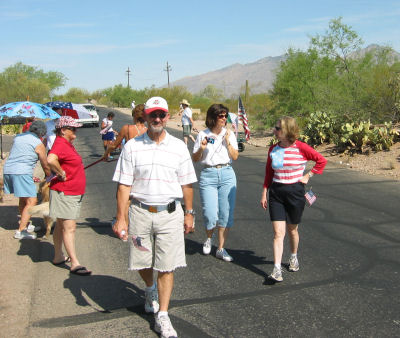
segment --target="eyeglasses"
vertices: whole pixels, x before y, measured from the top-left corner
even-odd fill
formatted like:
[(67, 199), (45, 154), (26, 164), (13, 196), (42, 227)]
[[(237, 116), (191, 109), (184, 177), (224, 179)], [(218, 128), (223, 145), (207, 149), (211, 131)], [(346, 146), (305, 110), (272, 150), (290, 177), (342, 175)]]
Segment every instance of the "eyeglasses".
[(218, 120), (219, 119), (227, 118), (229, 116), (226, 114), (219, 114), (218, 116)]
[(74, 127), (63, 127), (66, 129), (70, 130), (74, 132), (76, 132), (76, 129), (78, 128)]
[(283, 128), (276, 126), (274, 127), (276, 131), (279, 131)]
[(157, 112), (152, 112), (151, 111), (150, 116), (152, 119), (160, 118), (161, 120), (165, 118), (167, 114), (166, 112), (156, 113)]

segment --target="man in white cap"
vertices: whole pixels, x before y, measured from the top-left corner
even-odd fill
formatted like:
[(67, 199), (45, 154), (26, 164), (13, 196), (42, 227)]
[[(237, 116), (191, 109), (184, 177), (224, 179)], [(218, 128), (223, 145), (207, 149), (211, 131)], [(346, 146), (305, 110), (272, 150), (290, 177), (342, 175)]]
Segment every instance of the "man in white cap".
[(181, 121), (182, 121), (183, 131), (183, 138), (186, 145), (188, 144), (188, 138), (190, 138), (194, 143), (195, 141), (194, 137), (191, 134), (192, 127), (194, 123), (193, 120), (192, 115), (193, 115), (189, 102), (185, 99), (183, 99), (180, 103), (183, 109)]
[[(167, 101), (160, 97), (152, 97), (145, 104), (145, 120), (149, 126), (147, 132), (127, 142), (122, 151), (113, 178), (118, 183), (117, 200), (117, 219), (112, 229), (121, 240), (129, 240), (130, 247), (129, 264), (129, 269), (138, 271), (146, 285), (145, 311), (155, 313), (155, 330), (160, 333), (162, 337), (178, 337), (168, 317), (168, 307), (173, 288), (174, 277), (173, 273), (176, 268), (186, 266), (184, 239), (184, 232), (189, 233), (193, 228), (193, 192), (192, 183), (197, 181), (195, 172), (188, 149), (182, 141), (172, 136), (164, 129), (169, 118)], [(125, 219), (127, 200), (131, 198), (131, 204), (129, 208), (129, 230)], [(153, 270), (157, 271), (157, 282), (153, 280)], [(186, 209), (182, 209), (180, 200), (182, 199)]]

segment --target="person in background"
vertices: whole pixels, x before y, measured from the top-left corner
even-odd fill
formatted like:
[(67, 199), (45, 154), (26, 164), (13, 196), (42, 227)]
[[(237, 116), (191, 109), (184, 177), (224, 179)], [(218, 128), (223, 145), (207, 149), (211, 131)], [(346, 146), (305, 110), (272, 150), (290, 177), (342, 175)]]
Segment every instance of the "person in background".
[(132, 115), (134, 124), (127, 124), (122, 127), (115, 141), (107, 146), (107, 148), (103, 156), (104, 159), (108, 159), (111, 152), (121, 145), (121, 143), (125, 143), (131, 139), (136, 137), (142, 134), (148, 130), (145, 124), (144, 115), (144, 104), (138, 104), (132, 111)]
[[(192, 183), (197, 181), (195, 171), (186, 145), (180, 140), (169, 134), (165, 129), (169, 117), (167, 101), (160, 97), (152, 97), (145, 103), (145, 120), (148, 126), (147, 132), (127, 142), (123, 149), (112, 180), (118, 182), (117, 203), (117, 219), (113, 227), (114, 231), (119, 238), (129, 241), (130, 246), (129, 265), (129, 270), (138, 270), (141, 277), (146, 284), (145, 297), (145, 311), (155, 313), (155, 331), (161, 333), (161, 337), (178, 337), (167, 314), (174, 283), (174, 270), (179, 267), (186, 267), (184, 233), (188, 233), (193, 227), (193, 192)], [(129, 209), (129, 231), (125, 216), (125, 207), (130, 198), (132, 203)], [(153, 271), (157, 271), (157, 282), (154, 283)], [(184, 212), (180, 201), (182, 197), (186, 208)]]
[[(51, 148), (55, 140), (56, 136), (55, 130), (55, 126), (58, 121), (58, 119), (54, 119), (56, 120), (50, 120), (46, 122), (46, 126), (47, 130), (45, 138), (43, 140), (44, 145), (45, 145), (47, 150), (49, 151)], [(58, 115), (62, 116), (62, 109), (60, 108), (52, 108)]]
[[(74, 147), (73, 142), (76, 138), (76, 130), (83, 125), (78, 123), (71, 116), (61, 116), (56, 125), (56, 139), (48, 155), (48, 160), (51, 170), (56, 174), (56, 178), (51, 181), (50, 186), (50, 217), (57, 220), (53, 234), (54, 252), (53, 265), (60, 265), (69, 262), (71, 262), (70, 273), (83, 276), (90, 275), (91, 271), (81, 265), (77, 257), (75, 249), (75, 241), (76, 221), (79, 217), (82, 200), (85, 192), (86, 180), (82, 159)], [(63, 243), (69, 257), (64, 256), (62, 248)]]
[(228, 108), (221, 104), (213, 104), (208, 108), (206, 119), (206, 126), (209, 128), (200, 132), (195, 142), (192, 157), (194, 162), (200, 161), (203, 166), (200, 176), (199, 184), (203, 215), (206, 229), (207, 238), (203, 246), (203, 252), (206, 256), (211, 252), (214, 228), (218, 227), (218, 234), (219, 244), (216, 253), (216, 257), (228, 262), (233, 260), (225, 248), (229, 230), (233, 226), (236, 195), (236, 187), (237, 183), (235, 173), (231, 165), (233, 160), (237, 160), (238, 156), (238, 145), (235, 135), (229, 130), (225, 128), (227, 122), (228, 112)]
[[(115, 115), (112, 111), (107, 114), (107, 117), (102, 120), (100, 133), (102, 136), (104, 150), (107, 150), (107, 147), (113, 143), (115, 137), (115, 133), (112, 127), (113, 121), (113, 119)], [(108, 157), (111, 159), (114, 157), (110, 156)]]
[[(274, 232), (273, 249), (274, 255), (274, 268), (269, 278), (277, 282), (283, 281), (281, 265), (284, 239), (286, 230), (288, 230), (291, 250), (291, 255), (289, 259), (289, 271), (294, 272), (299, 271), (299, 264), (297, 256), (299, 241), (298, 225), (301, 221), (302, 216), (305, 204), (305, 186), (314, 174), (322, 174), (327, 161), (324, 157), (308, 145), (298, 140), (299, 130), (296, 120), (291, 117), (283, 117), (278, 120), (274, 129), (274, 135), (278, 141), (278, 143), (270, 147), (268, 153), (265, 176), (261, 200), (261, 207), (266, 210), (269, 207), (270, 218)], [(304, 175), (306, 164), (309, 160), (314, 161), (315, 165), (308, 173)]]
[(190, 138), (194, 143), (195, 141), (194, 137), (191, 134), (192, 127), (194, 123), (193, 120), (192, 115), (193, 115), (189, 102), (185, 99), (183, 99), (180, 104), (181, 105), (183, 110), (181, 119), (183, 130), (183, 138), (186, 145), (188, 144), (188, 138)]
[(26, 118), (26, 121), (22, 128), (22, 133), (27, 132), (28, 132), (32, 123), (35, 119), (34, 117), (28, 117), (30, 118)]
[(131, 104), (132, 111), (133, 110), (134, 110), (136, 105), (135, 101), (133, 100)]
[(29, 208), (37, 204), (37, 189), (33, 179), (33, 172), (39, 158), (42, 169), (47, 177), (51, 175), (50, 169), (46, 157), (46, 149), (41, 139), (47, 131), (44, 121), (37, 121), (33, 121), (28, 132), (16, 135), (8, 158), (4, 166), (3, 171), (4, 190), (6, 194), (14, 194), (14, 196), (19, 198), (19, 212), (21, 216), (19, 227), (14, 234), (14, 238), (19, 239), (34, 239), (37, 237), (33, 230), (39, 230), (34, 227), (27, 228), (30, 220)]

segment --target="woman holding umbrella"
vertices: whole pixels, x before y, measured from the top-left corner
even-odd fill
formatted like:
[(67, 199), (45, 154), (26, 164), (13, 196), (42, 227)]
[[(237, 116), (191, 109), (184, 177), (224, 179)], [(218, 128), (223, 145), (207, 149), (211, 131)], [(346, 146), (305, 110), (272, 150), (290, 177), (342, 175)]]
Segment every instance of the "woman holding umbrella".
[(19, 239), (36, 239), (36, 234), (27, 232), (27, 227), (30, 219), (29, 208), (37, 204), (37, 191), (36, 186), (33, 180), (33, 171), (36, 165), (38, 158), (47, 177), (50, 176), (51, 172), (46, 157), (46, 150), (40, 138), (46, 134), (46, 127), (44, 121), (33, 121), (28, 132), (18, 134), (15, 138), (8, 158), (3, 169), (4, 187), (5, 194), (14, 194), (14, 196), (19, 197), (19, 210), (21, 217), (19, 228), (15, 233), (14, 238)]
[[(73, 142), (76, 138), (76, 129), (82, 125), (69, 116), (61, 116), (56, 124), (56, 139), (48, 155), (48, 161), (52, 171), (57, 175), (56, 179), (52, 180), (50, 186), (50, 217), (57, 220), (53, 235), (54, 251), (54, 255), (53, 264), (58, 265), (70, 262), (71, 264), (70, 273), (80, 275), (89, 275), (92, 273), (79, 263), (75, 250), (75, 241), (76, 219), (79, 218), (82, 199), (85, 192), (86, 180), (82, 159), (73, 146)], [(63, 243), (69, 257), (64, 256), (62, 249)]]

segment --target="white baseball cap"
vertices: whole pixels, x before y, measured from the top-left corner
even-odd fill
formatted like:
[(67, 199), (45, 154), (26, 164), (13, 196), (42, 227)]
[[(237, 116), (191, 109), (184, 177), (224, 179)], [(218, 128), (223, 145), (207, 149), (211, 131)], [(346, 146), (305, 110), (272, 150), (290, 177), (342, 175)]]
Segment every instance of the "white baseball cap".
[(151, 97), (145, 104), (145, 112), (146, 114), (150, 114), (152, 112), (157, 110), (161, 110), (167, 112), (168, 114), (168, 105), (166, 100), (161, 97)]

